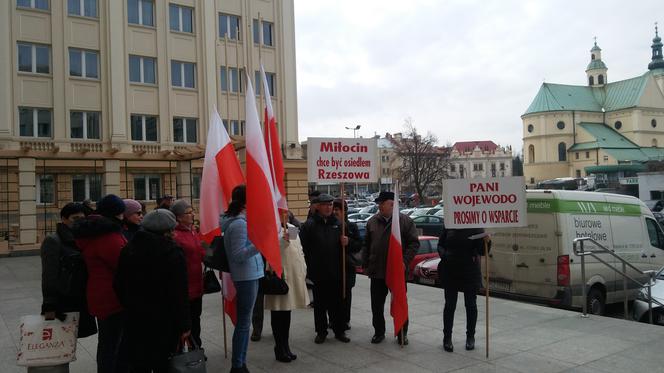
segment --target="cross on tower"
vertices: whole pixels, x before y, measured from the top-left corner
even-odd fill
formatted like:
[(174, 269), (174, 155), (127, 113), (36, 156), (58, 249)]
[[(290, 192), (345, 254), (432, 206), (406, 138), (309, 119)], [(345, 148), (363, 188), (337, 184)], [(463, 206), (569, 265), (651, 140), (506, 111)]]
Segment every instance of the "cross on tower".
[(597, 37), (595, 37), (597, 36), (593, 37), (594, 41), (594, 44), (597, 45)]
[(657, 35), (658, 37), (658, 22), (655, 22), (656, 37)]

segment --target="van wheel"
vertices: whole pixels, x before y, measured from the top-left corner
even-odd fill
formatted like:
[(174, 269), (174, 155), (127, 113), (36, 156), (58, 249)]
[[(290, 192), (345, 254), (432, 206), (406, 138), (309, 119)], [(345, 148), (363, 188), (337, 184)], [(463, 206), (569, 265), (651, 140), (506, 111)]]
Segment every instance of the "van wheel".
[(587, 296), (587, 310), (589, 314), (598, 315), (603, 315), (605, 312), (605, 298), (603, 292), (598, 288), (594, 287), (590, 289), (590, 290)]

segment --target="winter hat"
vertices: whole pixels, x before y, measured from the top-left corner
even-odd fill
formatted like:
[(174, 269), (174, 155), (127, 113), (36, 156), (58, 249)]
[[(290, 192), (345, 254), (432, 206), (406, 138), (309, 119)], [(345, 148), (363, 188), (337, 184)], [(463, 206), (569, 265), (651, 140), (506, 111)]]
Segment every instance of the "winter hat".
[(114, 217), (118, 215), (123, 214), (125, 210), (125, 204), (121, 198), (113, 194), (109, 194), (104, 196), (101, 200), (97, 202), (97, 207), (96, 211), (101, 215), (107, 217)]
[(146, 230), (156, 233), (161, 233), (173, 230), (177, 224), (176, 219), (174, 214), (168, 210), (164, 209), (157, 209), (146, 214), (142, 222), (142, 227)]
[(142, 207), (140, 203), (137, 201), (133, 199), (124, 199), (123, 201), (125, 205), (125, 209), (124, 214), (125, 218), (126, 218), (138, 212), (142, 211)]
[(171, 207), (170, 206), (170, 210), (176, 217), (179, 216), (184, 215), (186, 209), (191, 208), (192, 208), (191, 204), (186, 200), (184, 199), (180, 199), (176, 201), (175, 201)]

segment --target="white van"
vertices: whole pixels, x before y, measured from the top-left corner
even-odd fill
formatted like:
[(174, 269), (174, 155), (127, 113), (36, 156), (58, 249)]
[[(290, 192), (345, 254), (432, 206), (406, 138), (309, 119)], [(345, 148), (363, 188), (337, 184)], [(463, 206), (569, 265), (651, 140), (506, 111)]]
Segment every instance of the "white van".
[[(554, 190), (528, 190), (527, 195), (528, 227), (489, 229), (492, 235), (492, 250), (489, 258), (490, 290), (564, 307), (582, 307), (581, 272), (580, 258), (573, 253), (573, 239), (577, 237), (590, 237), (617, 254), (641, 270), (658, 269), (664, 266), (664, 234), (652, 213), (642, 201), (630, 196), (593, 192)], [(623, 298), (623, 280), (622, 276), (590, 256), (586, 256), (586, 272), (589, 313), (602, 314), (606, 304), (621, 302)], [(633, 300), (639, 287), (629, 280), (628, 285), (628, 297)], [(622, 265), (610, 255), (603, 254), (602, 259), (620, 269)], [(628, 269), (628, 274), (644, 283), (646, 278)], [(586, 240), (584, 248), (593, 249), (592, 244)]]

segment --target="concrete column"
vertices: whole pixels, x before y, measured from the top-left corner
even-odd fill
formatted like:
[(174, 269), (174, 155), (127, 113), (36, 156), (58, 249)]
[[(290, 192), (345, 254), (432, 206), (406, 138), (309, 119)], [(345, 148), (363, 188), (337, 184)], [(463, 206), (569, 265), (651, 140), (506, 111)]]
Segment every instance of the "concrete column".
[(120, 160), (104, 160), (104, 187), (103, 194), (115, 194), (122, 197), (126, 197), (120, 195)]
[[(110, 124), (110, 134), (112, 142), (123, 142), (127, 141), (127, 122), (129, 118), (126, 111), (127, 89), (128, 76), (125, 67), (127, 63), (128, 56), (124, 53), (106, 53), (109, 69), (109, 75), (108, 82), (110, 90), (110, 107), (113, 109), (109, 112)], [(106, 1), (108, 20), (108, 33), (107, 37), (108, 45), (108, 51), (126, 51), (124, 30), (126, 22), (123, 5), (127, 2), (117, 1)], [(161, 85), (168, 83), (160, 80)]]
[(35, 188), (36, 176), (35, 170), (36, 160), (33, 158), (19, 158), (18, 162), (19, 182), (19, 229), (20, 227), (19, 240), (19, 244), (34, 244), (37, 240), (36, 194), (36, 186)]
[(191, 173), (190, 161), (178, 161), (176, 167), (176, 180), (177, 188), (176, 192), (177, 198), (182, 199), (187, 199), (191, 202), (192, 198)]

